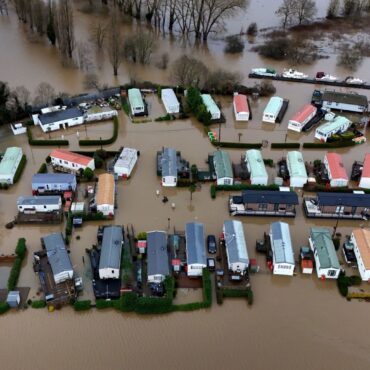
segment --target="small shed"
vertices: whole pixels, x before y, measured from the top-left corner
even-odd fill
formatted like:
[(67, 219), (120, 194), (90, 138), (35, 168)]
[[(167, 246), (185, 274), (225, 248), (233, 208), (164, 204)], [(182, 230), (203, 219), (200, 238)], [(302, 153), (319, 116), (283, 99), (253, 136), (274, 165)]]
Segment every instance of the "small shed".
[(133, 88), (128, 90), (128, 97), (130, 105), (130, 107), (132, 115), (141, 115), (145, 113), (145, 105), (143, 100), (142, 95), (140, 90), (136, 88)]
[(167, 236), (166, 232), (162, 231), (152, 231), (147, 233), (147, 258), (148, 268), (147, 275), (148, 283), (160, 283), (164, 281), (166, 277), (170, 274), (169, 263), (169, 258), (167, 246)]
[(11, 308), (16, 308), (19, 306), (20, 302), (20, 292), (18, 291), (9, 291), (7, 297), (6, 301)]
[(365, 159), (363, 163), (363, 167), (361, 176), (359, 184), (359, 188), (370, 189), (370, 153), (369, 153), (365, 155)]
[(213, 162), (217, 178), (217, 185), (233, 185), (233, 172), (230, 157), (228, 153), (224, 151), (220, 150), (213, 152)]
[(202, 94), (201, 97), (205, 106), (206, 106), (206, 110), (211, 114), (211, 120), (217, 120), (221, 118), (221, 112), (219, 108), (213, 99), (211, 95), (207, 94)]
[(305, 164), (303, 158), (302, 153), (298, 151), (290, 151), (287, 155), (287, 165), (290, 177), (290, 187), (296, 187), (301, 188), (307, 183), (308, 179)]
[(339, 116), (338, 116), (332, 121), (327, 122), (316, 129), (315, 134), (315, 138), (321, 141), (326, 142), (328, 138), (329, 138), (335, 134), (340, 133), (347, 131), (352, 122), (345, 117)]
[(262, 121), (265, 122), (272, 123), (276, 123), (279, 113), (283, 105), (283, 100), (281, 97), (275, 96), (271, 98), (270, 99), (263, 113), (263, 117)]
[(174, 114), (179, 113), (180, 109), (180, 104), (172, 88), (168, 88), (166, 89), (162, 89), (161, 92), (161, 98), (164, 105), (167, 113), (170, 114)]
[(250, 173), (250, 181), (252, 185), (268, 185), (268, 176), (262, 156), (260, 151), (255, 149), (250, 150), (246, 151), (245, 159), (247, 166), (247, 168)]
[(73, 214), (79, 213), (83, 213), (84, 212), (85, 204), (84, 202), (72, 202), (71, 207), (71, 209), (70, 209)]
[(236, 121), (248, 121), (250, 117), (250, 112), (248, 103), (247, 96), (242, 94), (234, 93), (233, 101), (233, 105), (235, 117)]
[(162, 176), (162, 186), (167, 187), (176, 187), (177, 183), (178, 172), (177, 161), (177, 156), (176, 149), (168, 147), (163, 148), (161, 160)]
[(32, 180), (32, 190), (34, 194), (37, 193), (41, 194), (44, 193), (58, 193), (68, 191), (75, 191), (77, 186), (76, 176), (74, 174), (54, 173), (47, 173), (43, 174), (37, 174), (33, 175)]
[(317, 112), (317, 108), (311, 104), (307, 104), (302, 107), (289, 121), (288, 125), (288, 129), (291, 130), (298, 132), (301, 132), (304, 126), (315, 116)]
[(121, 177), (125, 178), (129, 178), (138, 158), (138, 152), (136, 149), (130, 148), (124, 148), (120, 154), (117, 160), (114, 165), (114, 171), (115, 175)]
[(0, 163), (0, 183), (13, 184), (15, 175), (18, 168), (23, 155), (22, 148), (18, 147), (10, 147), (6, 149), (6, 150), (2, 159)]
[(328, 152), (325, 156), (324, 160), (324, 164), (328, 172), (328, 176), (330, 180), (330, 185), (333, 187), (347, 187), (349, 179), (343, 163), (341, 155), (333, 152)]
[(275, 222), (271, 224), (270, 231), (270, 237), (271, 247), (273, 255), (273, 274), (282, 275), (293, 276), (295, 266), (295, 262), (293, 248), (290, 233), (289, 224), (282, 222)]
[(186, 242), (187, 273), (188, 277), (198, 277), (202, 276), (203, 272), (203, 268), (206, 268), (207, 264), (206, 265), (205, 245), (204, 228), (203, 224), (195, 222), (187, 223), (185, 232)]
[(249, 260), (242, 222), (238, 221), (230, 220), (224, 221), (223, 231), (226, 249), (226, 253), (228, 262), (228, 266), (229, 270), (234, 274), (245, 275), (249, 266)]
[(363, 281), (367, 281), (370, 282), (370, 230), (368, 229), (357, 228), (353, 230), (350, 241), (353, 245), (354, 252), (357, 260), (358, 269), (361, 277)]
[(114, 216), (115, 196), (115, 185), (114, 176), (110, 174), (106, 173), (98, 176), (97, 192), (96, 193), (95, 199), (97, 210), (101, 212), (106, 216)]

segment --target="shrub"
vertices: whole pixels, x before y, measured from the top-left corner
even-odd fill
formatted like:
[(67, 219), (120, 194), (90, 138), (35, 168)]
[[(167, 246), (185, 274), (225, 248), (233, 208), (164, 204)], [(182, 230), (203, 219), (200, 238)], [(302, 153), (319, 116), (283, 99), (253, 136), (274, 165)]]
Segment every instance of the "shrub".
[(0, 315), (6, 313), (10, 308), (9, 304), (6, 302), (0, 302)]
[(94, 173), (92, 169), (88, 167), (87, 166), (84, 170), (83, 174), (84, 178), (88, 179), (86, 180), (90, 180), (94, 177)]
[(137, 239), (140, 240), (147, 240), (147, 233), (143, 231), (141, 233), (140, 231), (137, 235)]
[(252, 305), (254, 301), (254, 295), (252, 290), (250, 289), (248, 289), (247, 292), (247, 301), (249, 305)]
[(254, 22), (252, 23), (248, 26), (247, 33), (247, 35), (252, 36), (256, 36), (258, 32), (258, 30), (257, 23)]
[(300, 143), (271, 143), (271, 149), (275, 149), (290, 148), (294, 148), (299, 149), (300, 147)]
[(110, 308), (114, 307), (115, 301), (101, 299), (97, 299), (96, 302), (96, 308), (99, 309), (103, 309)]
[(175, 120), (175, 116), (171, 114), (167, 114), (164, 116), (162, 116), (155, 119), (156, 122), (166, 121), (170, 121)]
[(16, 254), (22, 261), (24, 258), (27, 250), (25, 240), (26, 242), (25, 238), (21, 238), (17, 240), (19, 241), (18, 242), (15, 251)]
[(216, 185), (213, 184), (210, 186), (210, 190), (211, 198), (214, 199), (216, 198)]
[(73, 306), (75, 311), (82, 311), (89, 310), (91, 307), (91, 301), (89, 300), (81, 300), (83, 301), (78, 301), (74, 302)]
[(99, 169), (103, 167), (104, 161), (99, 155), (95, 153), (93, 157), (94, 158), (95, 166), (96, 169)]
[(17, 183), (23, 171), (27, 161), (27, 159), (25, 155), (23, 155), (21, 159), (17, 169), (14, 176), (13, 181), (14, 184)]
[(353, 275), (349, 277), (349, 282), (351, 286), (354, 285), (356, 286), (361, 285), (362, 281), (361, 277), (356, 275)]
[(337, 284), (339, 291), (342, 296), (346, 297), (348, 293), (348, 280), (344, 273), (341, 272), (337, 280)]
[(361, 53), (361, 49), (356, 45), (351, 46), (347, 44), (344, 44), (341, 48), (337, 58), (337, 66), (341, 66), (353, 71), (357, 70), (363, 60), (363, 54)]
[(259, 84), (258, 83), (257, 88), (258, 94), (262, 97), (267, 97), (275, 94), (276, 93), (276, 89), (272, 82), (268, 80), (264, 80)]
[(7, 287), (9, 291), (13, 291), (17, 285), (21, 269), (22, 261), (23, 260), (19, 257), (17, 257), (14, 261), (9, 275)]
[(39, 174), (47, 173), (48, 171), (47, 172), (47, 167), (46, 163), (42, 163), (38, 171)]
[(31, 307), (37, 309), (46, 307), (46, 302), (43, 300), (34, 300), (36, 301), (32, 301)]
[(117, 140), (119, 127), (119, 122), (117, 117), (113, 117), (113, 134), (111, 138), (107, 139), (98, 140), (94, 139), (90, 140), (79, 140), (79, 145), (82, 146), (89, 146), (108, 145), (112, 144)]
[(33, 139), (32, 132), (33, 131), (29, 128), (31, 127), (27, 127), (27, 132), (29, 145), (34, 146), (67, 146), (69, 145), (69, 141), (67, 140), (43, 140)]
[(273, 159), (265, 159), (263, 160), (265, 165), (270, 167), (274, 167), (274, 164)]
[(224, 49), (224, 52), (227, 53), (239, 53), (243, 52), (245, 46), (244, 43), (239, 35), (234, 35), (226, 37), (226, 45)]
[(49, 156), (47, 156), (45, 160), (47, 164), (50, 164), (51, 162), (51, 157)]

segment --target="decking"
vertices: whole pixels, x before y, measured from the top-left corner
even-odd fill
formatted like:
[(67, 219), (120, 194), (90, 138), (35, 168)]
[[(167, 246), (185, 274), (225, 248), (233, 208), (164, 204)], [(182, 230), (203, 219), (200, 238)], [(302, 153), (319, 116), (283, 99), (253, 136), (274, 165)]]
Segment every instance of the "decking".
[(63, 218), (63, 212), (49, 212), (47, 213), (43, 212), (27, 213), (19, 212), (16, 217), (15, 219), (15, 223), (18, 224), (27, 224), (31, 223), (36, 224), (58, 224), (62, 222)]

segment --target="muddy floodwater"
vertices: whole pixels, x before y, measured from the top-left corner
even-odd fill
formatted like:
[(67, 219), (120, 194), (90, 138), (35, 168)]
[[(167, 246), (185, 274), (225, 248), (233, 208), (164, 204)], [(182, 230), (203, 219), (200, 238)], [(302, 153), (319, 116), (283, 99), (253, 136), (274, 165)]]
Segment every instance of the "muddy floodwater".
[[(250, 258), (257, 257), (261, 272), (250, 277), (256, 301), (250, 309), (244, 300), (226, 299), (221, 307), (214, 303), (211, 309), (185, 313), (144, 317), (133, 314), (123, 314), (113, 311), (78, 313), (67, 307), (53, 313), (29, 308), (22, 312), (12, 312), (0, 317), (1, 344), (0, 349), (1, 369), (232, 369), (370, 369), (370, 305), (365, 302), (348, 302), (339, 295), (335, 282), (318, 280), (316, 275), (303, 276), (299, 273), (291, 278), (272, 276), (266, 269), (264, 259), (255, 253), (255, 243), (277, 218), (249, 218), (242, 218)], [(204, 222), (206, 234), (220, 234), (224, 220), (229, 218), (227, 203), (229, 193), (219, 192), (215, 200), (211, 200), (209, 185), (202, 185), (193, 195), (192, 202), (188, 189), (162, 189), (155, 168), (155, 153), (164, 146), (175, 147), (189, 163), (205, 169), (208, 154), (214, 151), (200, 124), (191, 120), (134, 124), (120, 111), (118, 141), (105, 149), (117, 149), (123, 146), (138, 148), (141, 154), (131, 179), (117, 183), (118, 208), (114, 219), (117, 224), (134, 225), (135, 231), (184, 229), (185, 223), (191, 221)], [(57, 51), (42, 42), (31, 43), (12, 10), (9, 17), (0, 17), (0, 80), (8, 82), (10, 86), (24, 85), (32, 91), (41, 81), (47, 81), (58, 91), (77, 93), (83, 91), (83, 73), (76, 68), (65, 68), (61, 65)], [(9, 231), (3, 226), (15, 217), (17, 196), (31, 194), (31, 179), (52, 148), (28, 146), (26, 135), (14, 136), (6, 126), (0, 129), (0, 154), (9, 146), (22, 146), (28, 161), (20, 181), (8, 190), (0, 190), (0, 254), (13, 253), (18, 237), (26, 237), (29, 251), (20, 275), (19, 286), (31, 287), (30, 298), (37, 298), (39, 283), (32, 269), (32, 252), (40, 249), (40, 237), (51, 232), (64, 231), (64, 226), (17, 226)], [(274, 82), (279, 96), (291, 100), (281, 125), (261, 124), (262, 113), (268, 99), (251, 101), (253, 119), (247, 123), (236, 123), (233, 116), (231, 97), (217, 97), (227, 121), (221, 128), (221, 138), (225, 141), (235, 141), (248, 142), (313, 141), (313, 132), (303, 134), (287, 133), (288, 118), (301, 106), (310, 101), (314, 85)], [(248, 79), (249, 68), (268, 65), (280, 70), (288, 65), (261, 60), (257, 54), (247, 51), (241, 57), (224, 55), (222, 41), (210, 40), (208, 47), (192, 48), (167, 37), (158, 39), (160, 52), (169, 51), (171, 60), (184, 53), (193, 53), (213, 68), (218, 66), (241, 72), (245, 83), (251, 86), (257, 81)], [(82, 258), (95, 241), (98, 223), (91, 222), (74, 232), (70, 247), (72, 264), (84, 281), (83, 299), (92, 298), (91, 273)], [(126, 82), (132, 77), (159, 82), (169, 82), (168, 74), (153, 65), (142, 67), (122, 63), (117, 79), (113, 78), (109, 62), (103, 57), (96, 69), (102, 81), (111, 86)], [(240, 24), (247, 25), (254, 19), (265, 27), (279, 24), (273, 14), (278, 1), (252, 1), (247, 14), (228, 22), (230, 33), (240, 31)], [(307, 220), (299, 205), (296, 218), (283, 220), (290, 224), (293, 244), (297, 255), (300, 247), (306, 244), (310, 226), (335, 227), (336, 220)], [(107, 138), (111, 136), (112, 121), (87, 125), (87, 133), (82, 127), (52, 133), (53, 139), (63, 136), (70, 141), (69, 150), (86, 150), (78, 146), (77, 130), (80, 138)], [(319, 70), (345, 77), (349, 72), (336, 67), (336, 57), (332, 56), (313, 65), (300, 67), (302, 71), (311, 75)], [(349, 173), (354, 160), (361, 160), (370, 149), (367, 143), (355, 147), (338, 150), (343, 156), (344, 165)], [(88, 38), (88, 26), (93, 17), (76, 11), (77, 38), (84, 40)], [(356, 226), (370, 227), (370, 222), (340, 220), (337, 229), (344, 237)], [(147, 95), (151, 120), (164, 114), (164, 108), (156, 96)], [(273, 150), (262, 148), (263, 158), (277, 161), (286, 154), (283, 150)], [(370, 61), (366, 58), (355, 76), (370, 81)], [(323, 159), (325, 151), (305, 150), (303, 154), (305, 161)], [(0, 266), (0, 288), (6, 287), (9, 266)], [(233, 161), (239, 161), (243, 150), (228, 150)], [(320, 17), (324, 15), (328, 1), (318, 1)], [(34, 137), (44, 137), (38, 127), (33, 128)], [(269, 169), (270, 183), (276, 175), (276, 168)], [(170, 199), (165, 205), (161, 201), (164, 194)], [(370, 91), (359, 91), (370, 99)], [(218, 125), (210, 127), (219, 132)], [(370, 140), (369, 129), (365, 136)], [(349, 116), (356, 121), (360, 117)], [(191, 296), (200, 299), (197, 293)], [(303, 193), (298, 191), (301, 201)]]

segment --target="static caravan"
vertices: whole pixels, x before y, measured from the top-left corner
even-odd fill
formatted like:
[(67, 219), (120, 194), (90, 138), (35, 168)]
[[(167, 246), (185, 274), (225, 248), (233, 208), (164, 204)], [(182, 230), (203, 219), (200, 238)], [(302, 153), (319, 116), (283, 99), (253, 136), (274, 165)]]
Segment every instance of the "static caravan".
[(105, 226), (103, 232), (103, 236), (99, 264), (99, 279), (119, 279), (120, 275), (121, 258), (122, 248), (124, 243), (123, 238), (122, 226)]
[(82, 171), (88, 168), (95, 171), (95, 162), (93, 158), (75, 153), (69, 151), (64, 149), (54, 149), (50, 154), (51, 162), (53, 166), (57, 168), (60, 167), (70, 172), (75, 173), (81, 170)]
[(287, 167), (289, 172), (290, 178), (290, 187), (296, 187), (301, 188), (308, 182), (308, 178), (304, 161), (301, 152), (297, 151), (290, 151), (287, 155)]
[(23, 154), (22, 148), (16, 147), (7, 148), (3, 157), (0, 163), (0, 183), (13, 184), (15, 175), (21, 161)]
[(316, 270), (318, 278), (323, 279), (327, 278), (332, 279), (337, 279), (339, 275), (340, 271), (340, 266), (333, 242), (332, 237), (330, 230), (326, 228), (312, 227), (310, 233), (309, 241), (310, 247), (313, 253), (316, 264)]
[(175, 148), (163, 148), (161, 160), (161, 168), (162, 182), (162, 186), (167, 187), (176, 187), (177, 183), (178, 174), (177, 161), (177, 154)]
[(72, 279), (74, 274), (68, 251), (67, 250), (61, 233), (53, 233), (42, 237), (43, 246), (46, 250), (48, 260), (52, 271), (55, 284), (58, 284), (68, 280)]
[(248, 170), (250, 174), (250, 181), (252, 185), (268, 185), (268, 176), (262, 156), (261, 151), (254, 149), (250, 150), (246, 151), (245, 160)]
[(368, 98), (364, 95), (360, 95), (356, 93), (346, 93), (331, 91), (324, 91), (322, 95), (322, 108), (325, 110), (331, 109), (332, 110), (348, 111), (353, 112), (357, 112), (362, 113), (366, 111), (368, 107)]
[(34, 213), (38, 212), (42, 213), (57, 212), (61, 211), (62, 203), (60, 196), (22, 196), (17, 198), (17, 208), (20, 213)]
[(97, 211), (102, 212), (106, 216), (114, 216), (115, 200), (115, 187), (114, 176), (106, 173), (107, 174), (102, 174), (98, 176), (97, 193), (96, 191), (95, 200), (97, 208)]
[(142, 95), (140, 90), (136, 88), (133, 88), (128, 90), (128, 97), (132, 116), (139, 115), (144, 115), (145, 113), (145, 105), (143, 100)]
[(250, 112), (248, 104), (247, 96), (242, 94), (234, 93), (233, 101), (233, 105), (235, 117), (236, 121), (248, 121), (250, 117)]
[(366, 154), (363, 166), (362, 172), (359, 184), (359, 188), (370, 189), (370, 153)]
[(109, 107), (105, 107), (101, 108), (98, 106), (94, 106), (86, 111), (85, 116), (85, 118), (84, 116), (86, 122), (96, 121), (107, 120), (114, 118), (112, 117), (118, 116), (118, 111)]
[(217, 120), (221, 118), (221, 112), (219, 108), (211, 96), (212, 95), (206, 94), (202, 94), (201, 97), (205, 106), (206, 106), (206, 110), (211, 114), (211, 120)]
[(293, 131), (300, 132), (301, 132), (304, 126), (315, 116), (317, 112), (317, 108), (311, 104), (307, 104), (300, 109), (289, 121), (288, 125), (288, 129)]
[(114, 173), (115, 175), (120, 177), (129, 178), (138, 158), (138, 152), (136, 149), (130, 148), (124, 148), (118, 158), (114, 165)]
[(293, 276), (295, 265), (294, 253), (293, 250), (290, 233), (289, 226), (287, 223), (281, 222), (275, 222), (271, 224), (270, 231), (270, 238), (272, 253), (273, 253), (272, 268), (273, 274), (282, 275)]
[(147, 277), (148, 283), (160, 283), (164, 281), (166, 277), (170, 275), (169, 258), (167, 246), (167, 236), (166, 232), (162, 231), (152, 231), (147, 233)]
[(338, 116), (332, 121), (327, 122), (316, 129), (315, 134), (315, 138), (321, 141), (326, 142), (328, 138), (329, 138), (335, 134), (340, 133), (342, 133), (348, 130), (349, 126), (351, 125), (351, 121), (346, 118), (341, 116)]
[(279, 97), (275, 96), (270, 99), (263, 113), (263, 117), (262, 120), (263, 122), (272, 123), (276, 123), (279, 113), (283, 105), (283, 99)]
[(65, 129), (73, 126), (80, 125), (84, 123), (84, 114), (80, 109), (76, 108), (68, 108), (49, 112), (44, 114), (38, 114), (35, 124), (40, 126), (43, 132), (47, 132), (54, 131), (61, 129)]
[(32, 191), (35, 196), (36, 193), (40, 194), (47, 193), (59, 193), (67, 191), (75, 191), (77, 186), (76, 176), (73, 174), (49, 173), (44, 174), (37, 174), (33, 175), (32, 180)]
[(343, 164), (341, 155), (336, 153), (330, 152), (325, 155), (324, 164), (327, 170), (330, 181), (330, 185), (333, 187), (346, 187), (349, 181), (348, 176)]
[(217, 185), (233, 185), (233, 172), (230, 158), (228, 153), (224, 151), (220, 150), (219, 150), (213, 153), (213, 164), (214, 166), (217, 179)]
[(242, 222), (238, 221), (228, 220), (224, 222), (223, 229), (223, 235), (225, 242), (227, 259), (228, 263), (228, 267), (232, 280), (234, 275), (239, 276), (245, 275), (249, 266), (249, 260)]
[(173, 89), (168, 88), (166, 89), (162, 89), (161, 92), (161, 98), (164, 105), (167, 113), (170, 114), (174, 114), (179, 113), (180, 109), (180, 104), (173, 90)]
[(203, 272), (203, 268), (206, 268), (205, 241), (204, 230), (204, 226), (200, 223), (192, 222), (194, 223), (187, 223), (185, 232), (186, 244), (187, 273), (188, 277), (198, 277), (202, 276)]
[(370, 282), (370, 229), (359, 229), (354, 229), (351, 235), (350, 241), (353, 245), (354, 252), (357, 260), (358, 268), (361, 277), (363, 281), (367, 281)]

